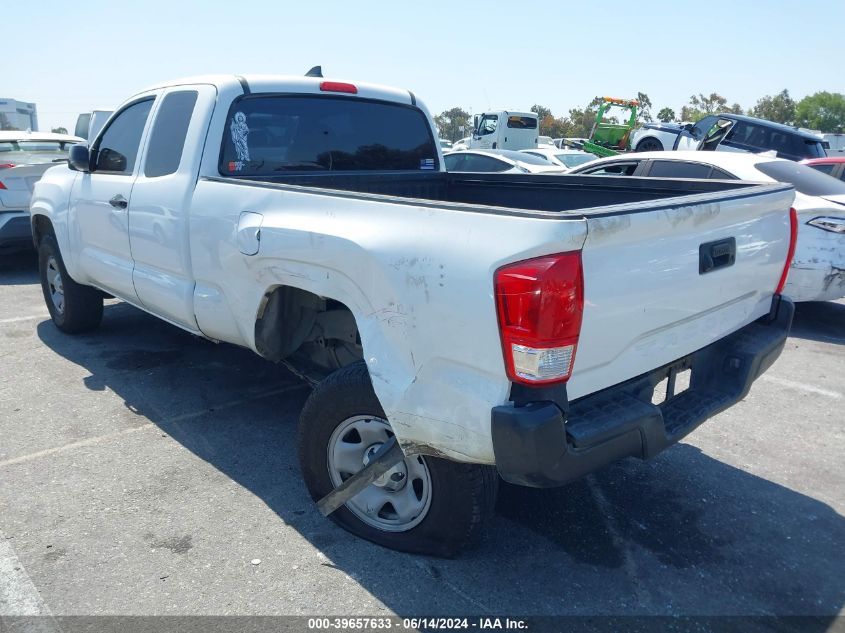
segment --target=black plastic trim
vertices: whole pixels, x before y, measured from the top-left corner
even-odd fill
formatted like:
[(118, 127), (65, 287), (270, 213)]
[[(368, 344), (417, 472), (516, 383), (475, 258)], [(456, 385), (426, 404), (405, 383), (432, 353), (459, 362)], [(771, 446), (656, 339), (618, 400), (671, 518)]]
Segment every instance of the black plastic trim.
[[(538, 402), (517, 402), (492, 408), (491, 430), (497, 468), (502, 478), (511, 483), (533, 487), (551, 487), (565, 484), (624, 457), (650, 458), (679, 441), (709, 418), (744, 398), (755, 380), (770, 367), (783, 350), (794, 313), (794, 304), (788, 299), (776, 294), (769, 314), (714, 343), (658, 369), (569, 403), (540, 396)], [(665, 378), (669, 379), (669, 398), (660, 404), (652, 404), (653, 387)], [(691, 369), (689, 389), (675, 395), (674, 378), (679, 371)]]
[[(654, 203), (648, 200), (612, 205), (612, 211), (602, 212), (602, 207), (589, 207), (570, 210), (550, 211), (493, 205), (476, 202), (444, 201), (305, 185), (285, 183), (274, 181), (220, 175), (222, 176), (201, 176), (201, 180), (230, 184), (237, 184), (263, 188), (359, 200), (372, 200), (430, 208), (552, 220), (574, 220), (587, 218), (609, 217), (677, 208), (681, 199), (684, 207), (714, 200), (725, 201), (752, 198), (761, 195), (790, 190), (791, 186), (769, 185), (750, 186), (742, 181), (689, 181), (696, 182), (740, 184), (745, 193), (730, 196), (723, 191), (700, 193), (679, 192), (675, 195), (664, 189), (666, 203)], [(441, 172), (396, 171), (386, 172), (339, 172), (331, 172), (336, 176), (352, 176), (364, 178), (418, 177), (422, 179), (439, 178), (446, 182), (462, 185), (496, 185), (494, 178), (480, 180), (477, 173), (470, 176)], [(508, 176), (509, 181), (504, 186), (560, 184), (562, 176), (543, 176), (534, 174), (527, 177), (515, 174), (488, 174), (501, 180)], [(581, 187), (572, 183), (566, 183), (570, 189), (588, 191), (595, 187)], [(653, 180), (623, 177), (617, 179), (627, 184), (634, 180)], [(321, 174), (313, 176), (304, 176), (317, 182), (328, 175)], [(602, 183), (609, 184), (609, 178), (601, 177)], [(670, 179), (664, 182), (672, 182), (679, 179)]]
[(236, 75), (237, 80), (241, 84), (243, 91), (244, 95), (251, 95), (251, 90), (247, 81), (243, 76)]

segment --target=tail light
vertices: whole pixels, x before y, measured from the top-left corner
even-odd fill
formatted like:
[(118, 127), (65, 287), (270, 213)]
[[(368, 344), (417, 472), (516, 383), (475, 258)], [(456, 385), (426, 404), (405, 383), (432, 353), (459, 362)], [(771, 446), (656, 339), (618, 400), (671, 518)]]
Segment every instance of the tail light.
[(328, 91), (357, 94), (358, 90), (354, 84), (330, 81), (325, 81), (320, 83), (320, 91)]
[(5, 185), (4, 185), (2, 181), (0, 181), (0, 190), (4, 190), (7, 189)]
[(0, 169), (10, 168), (15, 167), (15, 164), (13, 163), (0, 163)]
[(581, 327), (583, 308), (583, 276), (580, 250), (537, 258), (506, 265), (495, 272), (494, 282), (499, 326), (507, 375), (511, 381), (532, 385), (567, 381), (571, 374)]
[(797, 241), (798, 222), (796, 208), (791, 208), (789, 213), (790, 221), (790, 241), (787, 255), (783, 271), (774, 294), (782, 294), (794, 255)]

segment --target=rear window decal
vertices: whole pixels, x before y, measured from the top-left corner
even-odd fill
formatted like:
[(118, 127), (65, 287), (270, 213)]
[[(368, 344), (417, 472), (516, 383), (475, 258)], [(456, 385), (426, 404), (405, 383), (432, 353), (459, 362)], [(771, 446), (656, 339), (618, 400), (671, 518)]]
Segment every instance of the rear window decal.
[[(243, 112), (239, 111), (234, 114), (230, 127), (231, 136), (239, 163), (243, 161), (250, 161), (249, 150), (247, 143), (247, 138), (250, 130), (247, 125), (247, 117)], [(232, 162), (229, 163), (230, 171), (234, 171)], [(241, 165), (234, 165), (238, 167), (237, 172), (242, 168), (242, 162)]]
[(420, 160), (420, 170), (434, 170), (434, 158), (425, 158)]

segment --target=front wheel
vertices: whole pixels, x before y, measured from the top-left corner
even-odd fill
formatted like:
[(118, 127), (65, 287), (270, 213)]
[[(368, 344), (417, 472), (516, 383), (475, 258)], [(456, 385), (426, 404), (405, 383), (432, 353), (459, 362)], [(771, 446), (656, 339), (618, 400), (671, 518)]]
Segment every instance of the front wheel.
[[(349, 532), (385, 547), (401, 551), (440, 556), (453, 556), (474, 537), (483, 521), (493, 512), (499, 477), (492, 466), (464, 464), (428, 456), (412, 455), (405, 459), (332, 514), (330, 518)], [(337, 371), (318, 385), (305, 404), (300, 418), (298, 442), (300, 462), (306, 486), (316, 502), (365, 466), (381, 445), (394, 435), (373, 389), (366, 366), (363, 362), (358, 362)]]
[(654, 138), (646, 138), (639, 142), (636, 147), (635, 151), (638, 152), (663, 151), (664, 147), (660, 141)]
[(97, 289), (77, 283), (69, 276), (65, 267), (57, 244), (53, 236), (47, 235), (41, 241), (38, 248), (40, 278), (45, 301), (52, 320), (58, 329), (66, 333), (79, 333), (96, 328), (101, 323), (103, 312), (103, 294)]

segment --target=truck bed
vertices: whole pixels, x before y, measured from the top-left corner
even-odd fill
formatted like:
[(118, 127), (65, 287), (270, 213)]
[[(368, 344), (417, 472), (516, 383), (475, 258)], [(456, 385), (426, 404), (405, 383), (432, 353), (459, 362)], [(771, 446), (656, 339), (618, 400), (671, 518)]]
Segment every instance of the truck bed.
[[(314, 194), (324, 189), (330, 195), (337, 195), (338, 191), (386, 196), (448, 203), (459, 203), (497, 207), (495, 212), (502, 213), (508, 209), (550, 212), (554, 213), (597, 208), (590, 215), (613, 213), (613, 209), (603, 208), (617, 205), (652, 201), (691, 195), (726, 192), (736, 190), (739, 195), (745, 195), (749, 186), (747, 182), (728, 180), (663, 179), (624, 177), (570, 175), (474, 174), (435, 172), (431, 173), (398, 173), (347, 174), (319, 173), (275, 176), (271, 178), (250, 180), (232, 177), (208, 178), (208, 180), (284, 189), (306, 187)], [(774, 189), (780, 186), (768, 185)]]

